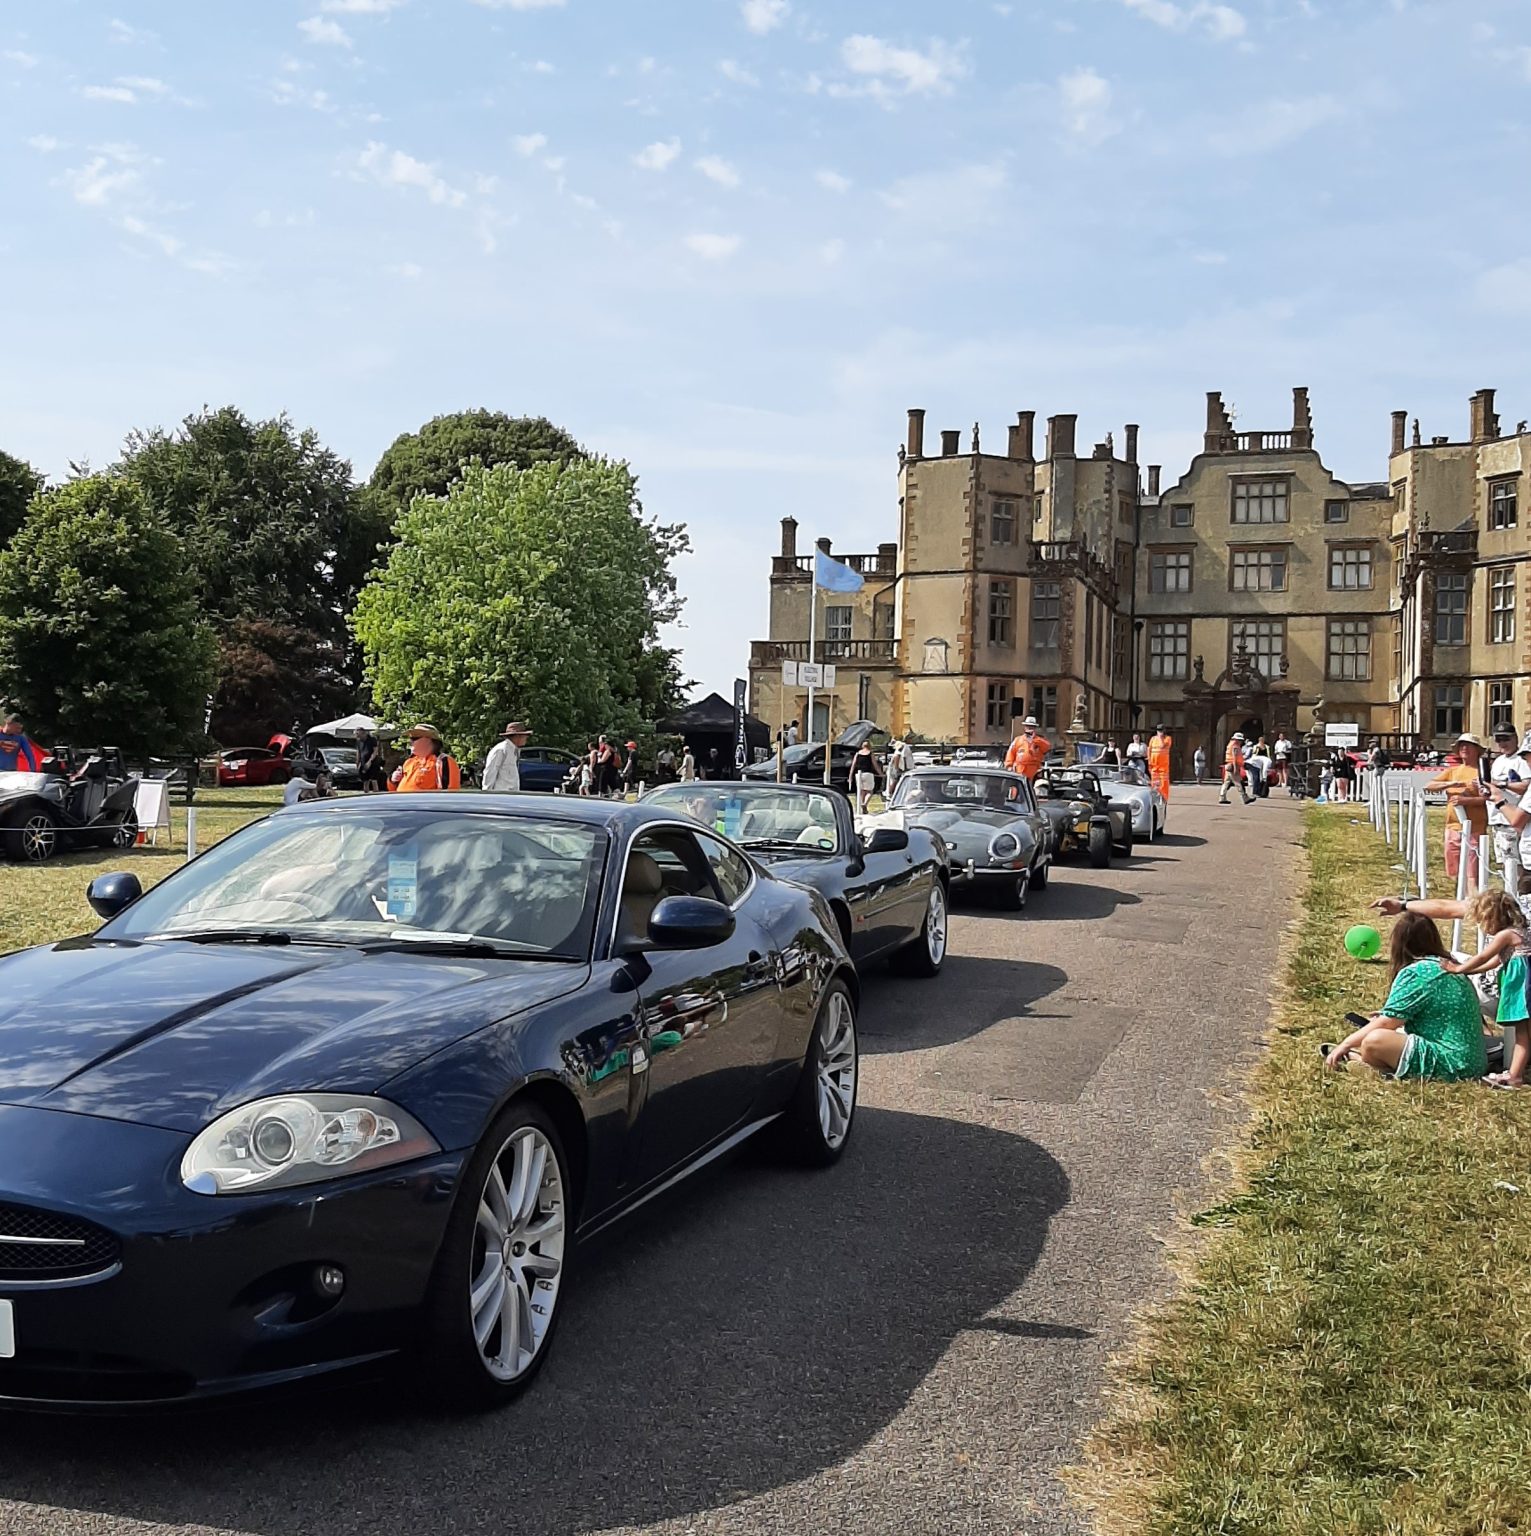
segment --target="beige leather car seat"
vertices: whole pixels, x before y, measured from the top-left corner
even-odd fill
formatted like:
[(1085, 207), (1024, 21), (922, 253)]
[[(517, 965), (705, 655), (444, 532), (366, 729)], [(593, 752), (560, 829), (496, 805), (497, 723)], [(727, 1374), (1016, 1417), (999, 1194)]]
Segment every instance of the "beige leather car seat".
[(659, 864), (648, 854), (636, 849), (629, 857), (621, 896), (620, 937), (625, 940), (647, 938), (652, 913), (664, 893), (662, 875)]

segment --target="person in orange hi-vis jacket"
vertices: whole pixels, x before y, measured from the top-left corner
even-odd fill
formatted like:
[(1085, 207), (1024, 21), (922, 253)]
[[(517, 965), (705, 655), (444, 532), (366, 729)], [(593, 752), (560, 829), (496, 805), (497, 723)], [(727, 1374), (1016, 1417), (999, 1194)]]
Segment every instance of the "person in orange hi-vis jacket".
[(1229, 804), (1228, 797), (1229, 789), (1236, 784), (1246, 805), (1252, 803), (1253, 798), (1248, 791), (1244, 761), (1244, 749), (1245, 739), (1242, 733), (1236, 732), (1229, 743), (1225, 756), (1225, 766), (1219, 804)]
[(1151, 783), (1167, 804), (1170, 793), (1172, 738), (1161, 724), (1156, 727), (1155, 732), (1148, 745), (1148, 769)]
[(1006, 755), (1005, 766), (1030, 780), (1034, 780), (1052, 746), (1038, 731), (1038, 722), (1034, 716), (1027, 715), (1022, 722), (1021, 733), (1014, 738)]

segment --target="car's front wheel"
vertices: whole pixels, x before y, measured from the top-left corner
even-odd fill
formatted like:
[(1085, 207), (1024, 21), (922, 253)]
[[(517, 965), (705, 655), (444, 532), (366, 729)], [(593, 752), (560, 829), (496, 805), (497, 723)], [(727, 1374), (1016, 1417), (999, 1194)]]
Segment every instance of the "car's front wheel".
[(466, 1170), (438, 1260), (427, 1307), (421, 1364), (437, 1395), (455, 1406), (493, 1408), (517, 1396), (534, 1378), (549, 1353), (573, 1250), (570, 1169), (555, 1123), (538, 1104), (523, 1100), (509, 1105), (496, 1120)]
[(922, 926), (917, 936), (894, 955), (893, 967), (902, 974), (932, 978), (940, 972), (946, 954), (948, 930), (948, 909), (946, 888), (937, 876), (933, 880)]
[(779, 1145), (794, 1160), (814, 1166), (827, 1166), (840, 1159), (850, 1138), (855, 1114), (859, 1076), (859, 1044), (854, 1003), (845, 981), (837, 980), (829, 986), (822, 1000), (794, 1096), (780, 1126)]
[(5, 833), (6, 852), (11, 858), (22, 862), (41, 863), (50, 859), (58, 849), (59, 835), (57, 819), (46, 808), (39, 807), (19, 812), (10, 822)]
[(1088, 833), (1087, 852), (1090, 864), (1096, 868), (1104, 868), (1110, 864), (1112, 844), (1110, 826), (1104, 823), (1091, 823)]

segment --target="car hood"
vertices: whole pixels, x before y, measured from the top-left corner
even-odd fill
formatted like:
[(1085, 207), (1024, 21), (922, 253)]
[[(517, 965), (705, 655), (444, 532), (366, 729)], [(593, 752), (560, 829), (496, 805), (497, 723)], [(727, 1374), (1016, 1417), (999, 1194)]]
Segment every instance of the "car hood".
[(0, 1103), (32, 1105), (193, 1132), (229, 1108), (265, 1095), (307, 1090), (370, 1091), (462, 1037), (578, 987), (589, 973), (585, 964), (444, 958), (301, 946), (197, 945), (181, 942), (117, 945), (78, 940), (20, 952), (0, 961)]
[(968, 807), (939, 805), (895, 809), (864, 820), (860, 825), (867, 831), (882, 826), (903, 828), (918, 827), (940, 834), (946, 841), (952, 841), (964, 831), (992, 836), (997, 831), (1011, 828), (1017, 822), (1024, 824), (1024, 818), (1017, 812), (980, 805)]

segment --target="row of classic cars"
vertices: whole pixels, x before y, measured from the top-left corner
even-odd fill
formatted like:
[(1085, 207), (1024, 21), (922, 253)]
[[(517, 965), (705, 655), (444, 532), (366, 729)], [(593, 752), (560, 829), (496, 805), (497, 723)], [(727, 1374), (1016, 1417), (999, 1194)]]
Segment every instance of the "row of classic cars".
[(847, 798), (823, 786), (711, 783), (664, 785), (635, 804), (574, 797), (426, 794), (299, 803), (244, 827), (146, 892), (130, 872), (97, 877), (87, 895), (103, 924), (95, 932), (0, 959), (0, 1405), (53, 1409), (166, 1405), (410, 1361), (440, 1398), (461, 1406), (501, 1405), (534, 1380), (554, 1341), (581, 1241), (750, 1137), (796, 1162), (825, 1167), (843, 1155), (856, 1123), (862, 970), (878, 961), (926, 978), (943, 969), (951, 891), (989, 885), (1012, 903), (1045, 884), (1056, 859), (1097, 850), (1101, 824), (1117, 852), (1132, 847), (1132, 818), (1092, 775), (1051, 774), (1034, 785), (998, 767), (928, 767), (906, 777), (887, 813), (857, 828)]

